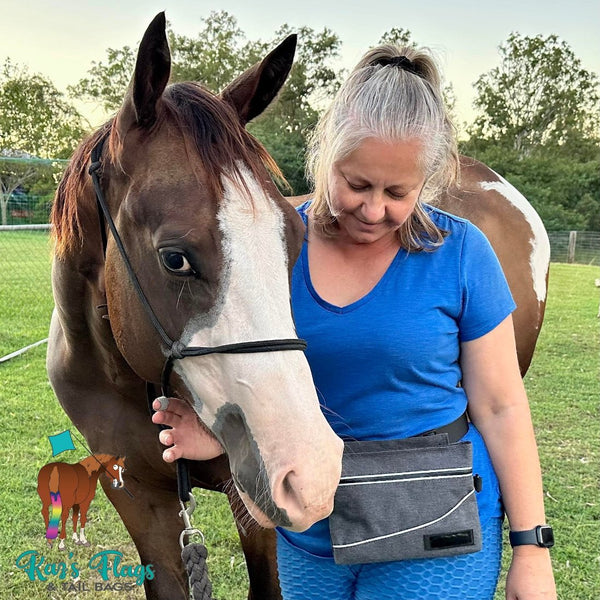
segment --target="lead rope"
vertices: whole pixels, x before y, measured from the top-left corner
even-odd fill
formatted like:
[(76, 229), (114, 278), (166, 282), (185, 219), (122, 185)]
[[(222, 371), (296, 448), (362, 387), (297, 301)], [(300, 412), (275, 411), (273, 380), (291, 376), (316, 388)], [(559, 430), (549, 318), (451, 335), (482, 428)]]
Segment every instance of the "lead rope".
[[(203, 533), (198, 529), (192, 526), (191, 517), (197, 505), (196, 501), (191, 491), (191, 487), (188, 460), (179, 458), (176, 462), (177, 470), (177, 482), (179, 501), (181, 508), (179, 515), (183, 520), (184, 526), (179, 538), (182, 561), (188, 576), (188, 592), (190, 600), (212, 600), (212, 585), (209, 579), (207, 561), (208, 554)], [(146, 387), (148, 405), (151, 413), (153, 412), (152, 403), (155, 396), (153, 383), (147, 382)], [(200, 543), (191, 543), (192, 536), (200, 536)], [(163, 388), (163, 398), (167, 395), (164, 393), (169, 391), (167, 385), (167, 389)], [(159, 429), (165, 429), (165, 425), (159, 425)]]
[[(182, 549), (181, 556), (188, 575), (189, 585), (189, 592), (191, 600), (212, 600), (212, 585), (209, 579), (207, 563), (207, 549), (204, 543), (204, 536), (200, 530), (192, 527), (190, 518), (196, 507), (196, 502), (194, 497), (190, 491), (189, 496), (189, 506), (186, 508), (185, 504), (180, 500), (180, 504), (182, 508), (179, 514), (182, 518), (186, 528), (181, 532), (179, 540)], [(201, 543), (192, 543), (188, 540), (195, 535), (201, 537)]]

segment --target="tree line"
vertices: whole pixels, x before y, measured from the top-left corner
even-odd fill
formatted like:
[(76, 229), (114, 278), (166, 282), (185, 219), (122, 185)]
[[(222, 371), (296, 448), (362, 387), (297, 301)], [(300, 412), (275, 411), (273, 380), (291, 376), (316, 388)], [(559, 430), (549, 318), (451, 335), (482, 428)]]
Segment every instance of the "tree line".
[[(585, 69), (569, 45), (555, 35), (524, 36), (514, 32), (499, 47), (499, 64), (474, 82), (476, 118), (462, 127), (461, 152), (484, 162), (510, 181), (527, 197), (540, 214), (548, 230), (600, 230), (600, 95), (597, 75)], [(105, 59), (92, 63), (86, 77), (69, 87), (66, 94), (57, 90), (52, 81), (6, 59), (0, 75), (0, 200), (5, 214), (7, 201), (17, 189), (47, 198), (51, 196), (64, 163), (31, 161), (35, 159), (67, 159), (90, 127), (71, 102), (75, 98), (100, 104), (108, 114), (118, 110), (134, 69), (136, 49), (126, 46), (117, 49), (107, 48)], [(348, 73), (332, 66), (340, 55), (342, 43), (337, 34), (328, 28), (318, 31), (308, 27), (294, 28), (299, 38), (297, 56), (288, 81), (273, 105), (248, 127), (273, 156), (281, 168), (294, 195), (310, 191), (303, 172), (307, 138), (322, 110)], [(249, 40), (232, 14), (215, 11), (202, 21), (202, 28), (196, 37), (187, 37), (168, 30), (173, 62), (171, 81), (197, 81), (216, 92), (267, 53), (278, 40), (293, 32), (289, 25), (282, 25), (270, 41)], [(415, 44), (409, 31), (392, 27), (377, 43)], [(455, 95), (450, 83), (443, 92), (452, 113)]]

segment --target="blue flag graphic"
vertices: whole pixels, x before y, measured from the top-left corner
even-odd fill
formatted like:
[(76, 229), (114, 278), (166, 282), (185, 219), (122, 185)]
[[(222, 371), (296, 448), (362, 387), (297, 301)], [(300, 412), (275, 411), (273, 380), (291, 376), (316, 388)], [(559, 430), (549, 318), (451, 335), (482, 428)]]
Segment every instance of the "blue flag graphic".
[(61, 433), (52, 436), (48, 436), (49, 441), (51, 445), (53, 454), (51, 455), (55, 456), (65, 451), (70, 450), (74, 450), (75, 448), (71, 435), (70, 430), (66, 430)]

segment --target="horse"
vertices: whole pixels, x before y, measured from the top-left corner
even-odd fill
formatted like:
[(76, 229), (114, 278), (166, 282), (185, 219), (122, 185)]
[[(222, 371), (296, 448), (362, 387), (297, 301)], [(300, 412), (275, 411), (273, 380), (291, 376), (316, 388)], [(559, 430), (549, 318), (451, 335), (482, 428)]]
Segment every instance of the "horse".
[[(322, 415), (302, 342), (297, 338), (290, 306), (290, 270), (299, 253), (304, 233), (302, 220), (272, 181), (279, 171), (267, 152), (245, 129), (246, 123), (261, 113), (277, 94), (291, 69), (297, 36), (289, 36), (264, 58), (233, 81), (217, 96), (195, 83), (168, 84), (171, 60), (162, 12), (149, 24), (138, 50), (132, 81), (119, 112), (78, 147), (57, 189), (52, 209), (53, 243), (52, 282), (55, 306), (50, 325), (47, 358), (47, 374), (60, 404), (94, 453), (114, 452), (127, 456), (127, 488), (133, 497), (118, 492), (101, 479), (103, 488), (130, 533), (143, 564), (153, 564), (155, 577), (144, 582), (147, 598), (188, 598), (188, 586), (180, 556), (179, 534), (183, 528), (174, 466), (163, 462), (157, 427), (151, 422), (146, 389), (167, 385), (171, 393), (187, 401), (226, 450), (226, 455), (207, 462), (191, 462), (190, 485), (226, 493), (234, 511), (249, 574), (251, 598), (279, 598), (273, 528), (278, 525), (301, 531), (329, 514), (340, 475), (343, 443), (333, 432)], [(242, 505), (263, 528), (249, 527)]]
[[(104, 473), (113, 489), (120, 489), (124, 487), (123, 476), (125, 458), (104, 454), (89, 456), (75, 464), (56, 462), (46, 464), (39, 470), (37, 491), (42, 503), (41, 511), (45, 525), (47, 542), (50, 547), (58, 534), (58, 525), (61, 521), (59, 549), (64, 551), (66, 534), (65, 529), (69, 514), (72, 509), (73, 540), (76, 545), (90, 546), (85, 534), (88, 509), (95, 496), (99, 476)], [(77, 531), (78, 515), (80, 520), (80, 530), (78, 536)]]
[[(279, 171), (262, 146), (247, 133), (243, 125), (263, 111), (284, 84), (293, 59), (296, 38), (290, 37), (216, 96), (193, 83), (168, 85), (170, 58), (162, 12), (149, 26), (139, 47), (132, 83), (118, 114), (79, 146), (57, 190), (52, 215), (55, 244), (52, 275), (55, 303), (48, 343), (48, 375), (61, 405), (95, 452), (110, 448), (128, 456), (128, 483), (133, 499), (102, 485), (134, 541), (142, 562), (154, 564), (155, 578), (144, 582), (147, 599), (188, 598), (188, 588), (180, 558), (179, 535), (181, 525), (175, 467), (164, 462), (155, 426), (150, 422), (146, 390), (168, 380), (174, 394), (191, 403), (201, 420), (223, 445), (227, 454), (210, 461), (191, 462), (191, 485), (226, 493), (234, 514), (249, 575), (249, 599), (280, 600), (275, 554), (274, 524), (301, 530), (330, 513), (340, 473), (342, 446), (323, 419), (306, 361), (298, 345), (282, 343), (296, 339), (289, 299), (290, 271), (300, 251), (305, 228), (293, 207), (298, 199), (284, 199), (271, 179)], [(512, 201), (514, 190), (484, 166), (464, 158), (462, 188), (449, 191), (440, 207), (473, 220), (488, 235), (505, 269), (518, 306), (515, 323), (522, 372), (527, 369), (543, 316), (545, 292), (542, 236), (525, 200)], [(240, 507), (245, 507), (263, 528), (249, 528)], [(266, 349), (259, 340), (276, 340), (268, 357), (254, 351)], [(100, 169), (101, 177), (96, 192), (87, 171)], [(96, 207), (105, 194), (107, 211)], [(226, 347), (253, 353), (228, 354)]]

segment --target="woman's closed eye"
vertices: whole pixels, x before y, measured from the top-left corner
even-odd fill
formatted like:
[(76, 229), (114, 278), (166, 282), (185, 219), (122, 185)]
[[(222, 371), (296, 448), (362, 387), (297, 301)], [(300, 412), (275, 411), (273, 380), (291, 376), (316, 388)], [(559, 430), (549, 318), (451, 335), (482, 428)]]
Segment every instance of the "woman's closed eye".
[(401, 199), (406, 197), (407, 195), (405, 192), (401, 191), (394, 190), (388, 189), (386, 192), (390, 198), (395, 199)]
[(348, 185), (352, 190), (357, 191), (364, 191), (369, 189), (370, 188), (370, 184), (364, 183), (356, 183), (348, 181), (347, 180)]

